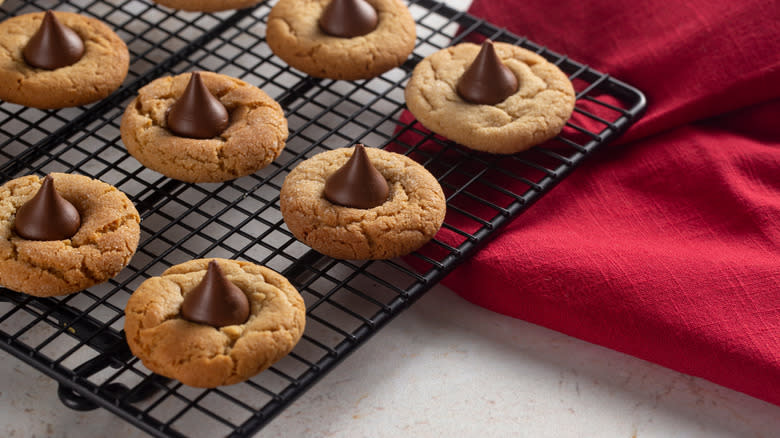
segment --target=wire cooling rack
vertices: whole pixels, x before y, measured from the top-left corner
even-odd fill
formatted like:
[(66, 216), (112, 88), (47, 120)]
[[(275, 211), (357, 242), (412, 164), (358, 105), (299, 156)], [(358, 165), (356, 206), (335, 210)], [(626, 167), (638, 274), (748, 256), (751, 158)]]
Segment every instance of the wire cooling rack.
[[(130, 73), (122, 88), (107, 99), (86, 107), (46, 111), (0, 102), (0, 177), (3, 182), (27, 174), (66, 172), (85, 174), (116, 186), (133, 200), (142, 217), (140, 246), (130, 265), (111, 281), (67, 297), (39, 299), (0, 289), (0, 347), (58, 381), (60, 400), (75, 410), (106, 408), (156, 437), (198, 436), (205, 429), (212, 436), (242, 437), (252, 435), (363, 342), (423, 294), (503, 226), (547, 192), (596, 149), (617, 136), (640, 116), (646, 103), (640, 91), (559, 54), (432, 0), (410, 1), (409, 7), (417, 23), (418, 39), (414, 53), (404, 65), (372, 80), (351, 82), (309, 78), (273, 56), (264, 40), (266, 21), (273, 1), (245, 10), (211, 14), (176, 12), (139, 0), (92, 0), (23, 2), (7, 0), (0, 10), (0, 18), (49, 9), (78, 12), (104, 20), (127, 43), (131, 53)], [(242, 259), (268, 266), (286, 275), (301, 292), (307, 305), (307, 326), (303, 338), (290, 355), (246, 383), (209, 390), (190, 388), (152, 373), (129, 353), (123, 334), (123, 310), (128, 297), (141, 282), (178, 263), (203, 256)], [(448, 214), (438, 238), (404, 260), (338, 261), (320, 255), (294, 239), (279, 213), (279, 190), (286, 174), (301, 161), (322, 151), (356, 143), (395, 149), (422, 162), (439, 180), (448, 199)], [(480, 37), (516, 44), (541, 54), (569, 74), (578, 95), (574, 116), (559, 137), (524, 154), (496, 156), (468, 151), (429, 133), (404, 112), (403, 89), (417, 61), (449, 44)], [(289, 122), (290, 134), (286, 149), (274, 163), (252, 175), (221, 184), (184, 184), (146, 169), (128, 155), (120, 140), (119, 124), (123, 110), (139, 88), (156, 77), (206, 69), (237, 77), (260, 87), (282, 104)]]

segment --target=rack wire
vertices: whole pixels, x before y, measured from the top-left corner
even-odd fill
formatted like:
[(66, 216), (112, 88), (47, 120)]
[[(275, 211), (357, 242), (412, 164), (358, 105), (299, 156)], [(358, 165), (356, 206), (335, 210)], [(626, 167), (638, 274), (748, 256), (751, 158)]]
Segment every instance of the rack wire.
[[(245, 10), (208, 14), (173, 11), (142, 1), (82, 0), (25, 2), (6, 0), (0, 18), (48, 9), (68, 10), (99, 18), (113, 28), (127, 44), (131, 54), (130, 74), (121, 88), (105, 100), (86, 107), (45, 111), (0, 102), (0, 177), (3, 182), (26, 174), (81, 173), (114, 185), (131, 197), (141, 215), (142, 240), (130, 265), (109, 282), (63, 298), (34, 298), (0, 288), (0, 347), (58, 381), (60, 400), (75, 410), (106, 408), (152, 435), (160, 437), (209, 436), (250, 437), (348, 355), (478, 249), (503, 226), (533, 204), (601, 146), (615, 138), (642, 115), (646, 102), (640, 91), (602, 73), (474, 17), (431, 0), (412, 0), (408, 5), (417, 23), (418, 40), (413, 54), (405, 64), (374, 79), (352, 82), (310, 78), (274, 57), (264, 40), (266, 21), (273, 1)], [(244, 383), (213, 389), (194, 389), (149, 372), (129, 351), (122, 332), (124, 305), (138, 284), (176, 264), (203, 256), (242, 259), (267, 266), (287, 276), (303, 295), (307, 308), (307, 329), (293, 352), (268, 370)], [(281, 218), (278, 192), (287, 173), (303, 160), (325, 150), (348, 146), (356, 142), (404, 153), (423, 163), (438, 179), (447, 195), (448, 213), (442, 230), (430, 244), (406, 258), (382, 261), (342, 261), (322, 256), (294, 239)], [(457, 42), (483, 37), (515, 44), (539, 53), (569, 74), (577, 92), (576, 112), (561, 134), (546, 144), (513, 156), (497, 156), (470, 151), (428, 132), (404, 111), (403, 89), (416, 63), (431, 53)], [(252, 175), (220, 184), (189, 184), (171, 180), (143, 167), (127, 153), (120, 140), (119, 124), (123, 110), (139, 88), (155, 78), (196, 70), (209, 70), (227, 74), (257, 85), (283, 105), (291, 133), (286, 148), (276, 162)]]

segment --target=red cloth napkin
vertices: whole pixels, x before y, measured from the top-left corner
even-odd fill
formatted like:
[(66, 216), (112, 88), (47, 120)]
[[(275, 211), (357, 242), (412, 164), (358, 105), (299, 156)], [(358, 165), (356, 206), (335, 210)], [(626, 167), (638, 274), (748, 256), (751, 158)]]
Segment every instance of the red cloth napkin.
[[(616, 143), (608, 146), (505, 229), (481, 251), (445, 279), (444, 283), (466, 299), (495, 311), (520, 318), (684, 372), (704, 378), (780, 405), (780, 36), (780, 12), (776, 2), (756, 0), (741, 1), (701, 0), (682, 2), (643, 0), (632, 2), (517, 0), (475, 0), (470, 12), (644, 90), (649, 100), (648, 114)], [(445, 229), (438, 237), (450, 239)]]

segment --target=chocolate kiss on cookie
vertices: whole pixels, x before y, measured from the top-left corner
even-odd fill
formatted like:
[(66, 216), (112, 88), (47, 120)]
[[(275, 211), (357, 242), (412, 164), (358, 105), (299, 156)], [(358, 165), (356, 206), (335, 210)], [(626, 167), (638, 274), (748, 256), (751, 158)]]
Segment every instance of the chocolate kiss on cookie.
[(22, 237), (29, 240), (51, 241), (68, 239), (78, 232), (81, 224), (81, 217), (75, 206), (65, 199), (55, 190), (53, 178), (49, 175), (45, 177), (37, 193), (17, 210), (14, 225), (15, 231)]
[(365, 35), (376, 29), (378, 22), (378, 16), (376, 11), (366, 0), (333, 0), (325, 7), (319, 20), (319, 26), (326, 34), (337, 37), (350, 38)]
[(200, 139), (212, 138), (222, 133), (227, 127), (229, 123), (229, 115), (225, 107), (208, 89), (203, 82), (198, 72), (193, 72), (189, 82), (181, 97), (169, 108), (167, 115), (168, 128), (175, 134), (179, 136)]
[(44, 69), (51, 70), (75, 64), (83, 55), (85, 51), (84, 43), (77, 33), (60, 22), (53, 12), (49, 10), (45, 14), (40, 26), (36, 32), (30, 39), (23, 50), (24, 60), (31, 66)]
[(496, 53), (492, 41), (485, 39), (477, 56), (458, 81), (457, 88), (458, 94), (466, 101), (477, 104), (494, 105), (503, 101), (518, 90), (518, 80), (514, 73), (507, 67), (503, 63)]
[(225, 276), (218, 263), (213, 260), (209, 262), (206, 274), (199, 284), (186, 295), (182, 304), (181, 311), (182, 317), (187, 320), (216, 327), (220, 327), (245, 323), (248, 319), (250, 311), (249, 301), (245, 293), (229, 280)]
[(362, 144), (356, 144), (351, 157), (343, 166), (326, 179), (324, 191), (325, 198), (333, 203), (348, 207), (364, 209), (372, 208), (382, 204), (386, 201), (389, 193), (389, 187), (387, 181), (371, 162)]

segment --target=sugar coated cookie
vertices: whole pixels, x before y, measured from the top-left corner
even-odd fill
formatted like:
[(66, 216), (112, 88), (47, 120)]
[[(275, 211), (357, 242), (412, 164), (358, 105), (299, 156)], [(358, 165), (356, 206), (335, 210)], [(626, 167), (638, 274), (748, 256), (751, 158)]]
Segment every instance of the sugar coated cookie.
[[(369, 204), (362, 208), (344, 205), (331, 201), (328, 196), (341, 203), (347, 203), (349, 198), (359, 198), (359, 195), (348, 195), (346, 200), (340, 201), (338, 193), (326, 196), (330, 178), (351, 161), (355, 148), (343, 148), (321, 153), (301, 163), (287, 175), (280, 192), (280, 205), (285, 223), (296, 238), (323, 254), (340, 259), (387, 259), (407, 254), (419, 248), (431, 239), (442, 225), (446, 210), (445, 198), (439, 183), (423, 166), (406, 156), (375, 148), (365, 148), (365, 152), (373, 166), (386, 181), (389, 189), (384, 202), (378, 203), (372, 200), (373, 195), (367, 196)], [(360, 182), (352, 186), (364, 187), (374, 183)]]
[[(508, 154), (521, 151), (548, 140), (559, 133), (572, 113), (575, 101), (575, 94), (569, 78), (555, 66), (537, 54), (513, 45), (498, 42), (493, 44), (498, 57), (517, 78), (517, 90), (498, 103), (484, 104), (467, 101), (458, 90), (459, 81), (480, 52), (480, 45), (465, 43), (443, 49), (424, 59), (415, 68), (405, 90), (406, 106), (424, 126), (434, 132), (472, 149), (493, 153)], [(469, 89), (472, 95), (479, 96), (478, 90)]]
[[(55, 236), (34, 236), (22, 237), (19, 233), (37, 233), (36, 228), (47, 228), (44, 222), (56, 219), (57, 214), (45, 209), (25, 213), (23, 209), (39, 192), (45, 181), (37, 176), (27, 176), (12, 180), (0, 186), (0, 285), (13, 290), (37, 296), (50, 296), (63, 295), (79, 291), (112, 278), (128, 264), (138, 245), (140, 233), (138, 212), (125, 194), (108, 184), (80, 175), (52, 173), (50, 179), (57, 194), (76, 209), (79, 220), (71, 237)], [(59, 228), (60, 224), (56, 223), (53, 228)], [(27, 224), (18, 224), (23, 219)]]
[[(142, 283), (129, 299), (125, 311), (125, 332), (131, 351), (152, 371), (191, 386), (208, 388), (241, 382), (266, 369), (291, 351), (302, 335), (305, 325), (305, 307), (302, 297), (286, 278), (270, 269), (247, 262), (223, 259), (197, 259), (171, 267), (157, 277), (150, 278)], [(184, 317), (183, 308), (199, 288), (212, 287), (202, 283), (226, 281), (244, 293), (249, 304), (248, 318), (243, 322), (224, 325), (191, 321)], [(220, 272), (215, 278), (206, 278), (213, 274), (213, 264), (218, 264)], [(214, 308), (218, 300), (213, 299), (209, 306)]]
[[(229, 120), (222, 131), (210, 138), (198, 137), (195, 132), (174, 133), (169, 127), (170, 116), (177, 102), (188, 95), (193, 74), (187, 73), (172, 77), (160, 78), (141, 88), (138, 95), (127, 107), (122, 119), (120, 129), (122, 139), (130, 154), (145, 166), (172, 178), (188, 182), (220, 182), (250, 174), (268, 165), (281, 153), (288, 135), (287, 121), (279, 104), (260, 89), (243, 81), (225, 75), (208, 72), (198, 72), (202, 83), (226, 110)], [(216, 114), (204, 115), (205, 105), (195, 104), (192, 109), (197, 122), (192, 128), (202, 128), (201, 115), (209, 123), (215, 122)], [(201, 102), (196, 90), (192, 102)]]
[[(52, 109), (84, 105), (105, 98), (120, 86), (128, 73), (129, 57), (127, 46), (113, 31), (99, 20), (69, 12), (54, 12), (55, 24), (50, 24), (51, 18), (43, 20), (47, 13), (39, 12), (12, 17), (0, 23), (0, 99), (13, 103), (38, 108)], [(41, 68), (30, 64), (25, 55), (33, 62), (63, 55), (79, 41), (83, 44), (83, 54), (72, 58), (77, 60), (71, 64), (53, 68)], [(49, 23), (44, 27), (63, 25), (69, 35), (72, 30), (76, 37), (76, 42), (53, 42), (48, 37), (34, 38), (44, 22)], [(32, 40), (36, 47), (24, 50)], [(55, 62), (49, 66), (61, 65)], [(35, 51), (35, 56), (28, 56)]]
[[(372, 78), (402, 64), (413, 50), (416, 37), (414, 20), (406, 6), (399, 0), (361, 0), (376, 12), (376, 26), (364, 34), (356, 36), (339, 36), (326, 33), (321, 24), (323, 14), (331, 3), (339, 0), (280, 0), (269, 13), (266, 39), (272, 51), (290, 65), (314, 77), (351, 80)], [(363, 26), (348, 27), (357, 20), (353, 15), (340, 19), (336, 17), (329, 21), (331, 31), (340, 35), (352, 35), (366, 31)], [(355, 9), (345, 6), (336, 10), (333, 14)]]

